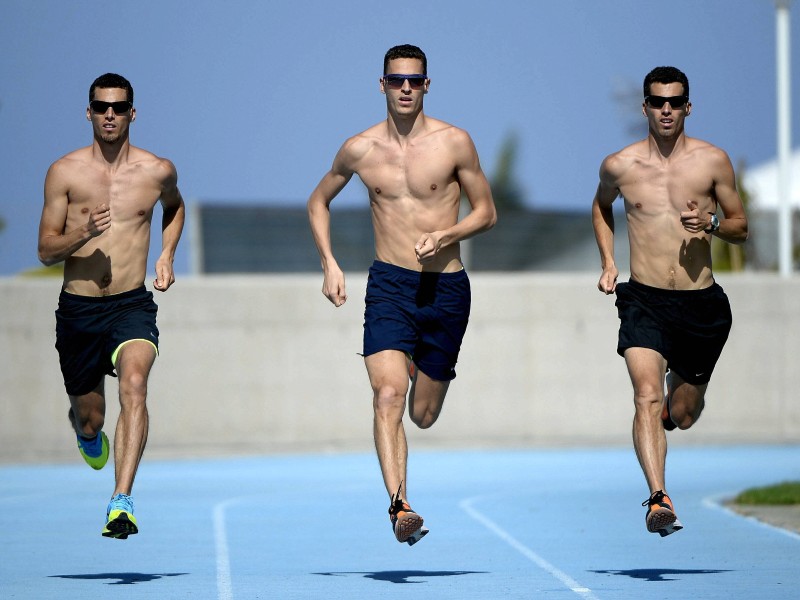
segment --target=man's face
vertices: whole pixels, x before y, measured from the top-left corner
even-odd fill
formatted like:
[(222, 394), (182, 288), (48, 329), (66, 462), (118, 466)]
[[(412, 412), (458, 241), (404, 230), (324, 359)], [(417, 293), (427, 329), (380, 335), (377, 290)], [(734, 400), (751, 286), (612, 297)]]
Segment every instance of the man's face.
[(682, 83), (672, 82), (674, 83), (651, 83), (650, 88), (650, 94), (643, 104), (643, 114), (647, 117), (650, 130), (660, 137), (666, 139), (675, 137), (684, 131), (684, 118), (691, 113), (691, 105), (685, 97)]
[[(127, 93), (125, 89), (119, 88), (96, 88), (94, 92), (94, 99), (87, 110), (87, 118), (92, 124), (95, 137), (110, 145), (127, 137), (129, 124), (135, 120), (135, 109), (127, 103)], [(109, 104), (116, 104), (110, 107)]]
[[(389, 60), (386, 74), (380, 81), (381, 92), (386, 94), (389, 111), (399, 114), (414, 114), (422, 109), (424, 94), (428, 91), (430, 80), (422, 74), (422, 61), (418, 59), (401, 58)], [(411, 77), (392, 77), (397, 75), (405, 75)]]

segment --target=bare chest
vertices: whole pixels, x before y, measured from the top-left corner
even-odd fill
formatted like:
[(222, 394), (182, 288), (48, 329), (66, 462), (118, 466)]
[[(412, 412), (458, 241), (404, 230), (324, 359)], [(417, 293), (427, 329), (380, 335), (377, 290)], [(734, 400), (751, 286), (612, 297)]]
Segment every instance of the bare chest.
[(626, 210), (630, 213), (646, 215), (655, 215), (667, 212), (678, 212), (687, 210), (687, 202), (692, 201), (702, 209), (711, 204), (713, 199), (714, 182), (712, 177), (690, 161), (684, 160), (675, 164), (663, 165), (640, 164), (631, 169), (620, 183), (619, 190), (625, 201)]
[(149, 221), (154, 206), (160, 196), (160, 189), (155, 182), (139, 169), (135, 167), (114, 173), (108, 173), (97, 170), (88, 170), (71, 183), (68, 195), (68, 220), (85, 221), (89, 213), (98, 206), (105, 205), (110, 208), (112, 220), (118, 223)]
[(359, 176), (369, 191), (371, 197), (387, 199), (410, 197), (417, 199), (440, 196), (457, 184), (454, 162), (444, 152), (440, 152), (436, 147), (426, 146), (422, 148), (409, 148), (402, 150), (383, 148), (369, 156), (358, 169)]

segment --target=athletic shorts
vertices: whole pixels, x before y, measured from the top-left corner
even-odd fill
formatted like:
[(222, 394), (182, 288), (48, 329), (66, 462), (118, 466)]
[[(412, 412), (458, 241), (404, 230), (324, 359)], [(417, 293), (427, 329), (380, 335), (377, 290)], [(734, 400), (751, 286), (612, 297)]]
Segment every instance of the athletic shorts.
[(376, 260), (370, 268), (367, 286), (364, 328), (364, 357), (385, 350), (398, 350), (410, 355), (418, 369), (433, 379), (441, 381), (450, 381), (456, 377), (455, 366), (468, 322), (471, 302), (470, 283), (465, 270), (449, 273), (418, 272)]
[(634, 347), (650, 348), (657, 351), (667, 360), (668, 368), (687, 382), (696, 385), (708, 383), (728, 337), (733, 322), (728, 298), (718, 283), (702, 290), (669, 290), (651, 287), (632, 280), (616, 286), (616, 304), (621, 322), (617, 352), (622, 356), (626, 349)]
[(67, 394), (74, 396), (86, 394), (95, 389), (105, 375), (115, 376), (112, 357), (122, 343), (138, 339), (142, 339), (152, 343), (157, 353), (159, 332), (156, 326), (157, 306), (153, 300), (153, 294), (142, 287), (119, 294), (97, 297), (80, 296), (61, 291), (56, 312), (56, 348), (58, 352), (62, 373)]

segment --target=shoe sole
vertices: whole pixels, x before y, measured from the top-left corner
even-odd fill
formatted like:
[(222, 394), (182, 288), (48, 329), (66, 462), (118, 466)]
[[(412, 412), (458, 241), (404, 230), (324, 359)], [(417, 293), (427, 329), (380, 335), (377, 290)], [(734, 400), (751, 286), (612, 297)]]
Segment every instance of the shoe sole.
[(669, 535), (683, 528), (675, 513), (667, 509), (653, 509), (647, 519), (647, 530), (652, 533), (657, 533), (662, 537)]
[[(118, 539), (127, 539), (128, 535), (138, 534), (138, 527), (133, 517), (123, 511), (112, 511), (108, 522), (102, 532), (102, 536)], [(119, 514), (114, 514), (116, 512)]]
[(406, 543), (413, 537), (417, 536), (413, 542), (409, 542), (411, 546), (422, 538), (427, 532), (418, 535), (423, 528), (423, 519), (420, 515), (410, 512), (398, 518), (394, 526), (394, 530), (397, 541), (401, 543)]

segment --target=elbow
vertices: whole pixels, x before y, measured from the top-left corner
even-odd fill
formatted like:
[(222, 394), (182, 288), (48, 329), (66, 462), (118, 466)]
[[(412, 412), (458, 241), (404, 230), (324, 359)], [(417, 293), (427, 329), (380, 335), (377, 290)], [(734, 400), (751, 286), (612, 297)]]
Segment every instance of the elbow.
[(55, 265), (60, 261), (55, 258), (49, 255), (40, 250), (38, 253), (38, 259), (44, 266), (49, 267)]
[(46, 244), (42, 244), (40, 243), (38, 247), (37, 252), (38, 259), (44, 266), (49, 267), (61, 262), (62, 258), (53, 254), (53, 252), (48, 250)]
[(750, 232), (749, 227), (746, 221), (743, 226), (742, 230), (738, 239), (736, 242), (738, 244), (743, 244), (749, 240), (750, 236)]
[(497, 212), (495, 208), (486, 216), (484, 227), (484, 231), (487, 231), (491, 229), (496, 225), (497, 221)]

